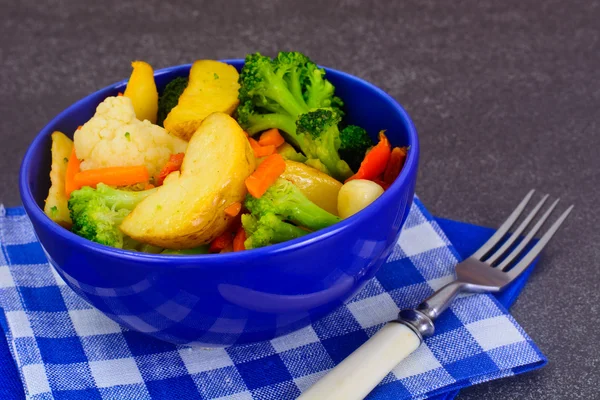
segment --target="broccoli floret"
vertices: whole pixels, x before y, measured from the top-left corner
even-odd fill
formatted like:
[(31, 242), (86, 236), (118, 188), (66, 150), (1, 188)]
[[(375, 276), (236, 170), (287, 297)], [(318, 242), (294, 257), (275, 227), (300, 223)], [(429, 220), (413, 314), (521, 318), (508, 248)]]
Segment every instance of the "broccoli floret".
[(355, 125), (349, 125), (343, 129), (340, 133), (341, 144), (339, 149), (339, 153), (342, 159), (346, 161), (353, 170), (357, 170), (363, 160), (368, 149), (374, 145), (372, 140), (364, 129)]
[(157, 125), (163, 127), (164, 121), (169, 113), (178, 103), (179, 98), (188, 85), (189, 79), (186, 77), (177, 77), (167, 84), (163, 92), (158, 100), (158, 104)]
[(284, 143), (284, 144), (280, 146), (277, 148), (277, 152), (285, 159), (298, 162), (303, 162), (307, 161), (307, 158), (302, 154), (296, 151), (293, 146), (292, 146), (288, 143)]
[(142, 191), (130, 191), (115, 189), (103, 184), (98, 184), (96, 189), (85, 187), (72, 192), (68, 202), (68, 206), (73, 223), (72, 231), (78, 235), (95, 242), (117, 248), (123, 248), (124, 236), (119, 227), (124, 218), (129, 214), (138, 203), (157, 190), (156, 188)]
[(301, 141), (296, 134), (296, 121), (298, 116), (309, 111), (314, 108), (324, 107), (335, 108), (340, 115), (342, 103), (340, 99), (334, 96), (335, 87), (324, 78), (325, 71), (319, 68), (306, 56), (298, 52), (280, 52), (274, 60), (257, 53), (247, 56), (239, 78), (240, 88), (239, 94), (240, 104), (237, 111), (237, 119), (241, 126), (251, 135), (269, 128), (278, 128), (286, 134), (288, 141), (298, 148), (303, 149)]
[(340, 218), (324, 210), (309, 200), (295, 185), (288, 181), (280, 178), (259, 198), (255, 198), (248, 194), (245, 201), (245, 206), (251, 212), (254, 217), (259, 218), (268, 214), (274, 214), (283, 220), (290, 221), (299, 226), (301, 226), (313, 231), (325, 228), (340, 221)]
[(304, 144), (303, 151), (309, 160), (319, 160), (318, 164), (324, 166), (329, 174), (342, 182), (353, 174), (348, 164), (340, 158), (338, 151), (341, 144), (340, 133), (338, 126), (340, 120), (340, 116), (332, 110), (326, 109), (317, 109), (300, 116), (297, 122), (297, 135), (301, 136)]
[(283, 242), (297, 238), (307, 234), (308, 232), (292, 224), (283, 221), (277, 216), (271, 213), (268, 213), (257, 218), (249, 214), (242, 215), (242, 224), (248, 237), (244, 243), (245, 249), (250, 249), (268, 246), (269, 245)]

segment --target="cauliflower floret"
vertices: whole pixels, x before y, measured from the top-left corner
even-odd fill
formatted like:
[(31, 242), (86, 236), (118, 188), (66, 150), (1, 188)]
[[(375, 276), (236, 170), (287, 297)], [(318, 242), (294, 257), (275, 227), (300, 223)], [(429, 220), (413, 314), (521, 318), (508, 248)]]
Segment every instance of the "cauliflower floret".
[(145, 165), (151, 176), (157, 175), (172, 154), (186, 152), (187, 142), (168, 133), (165, 129), (146, 120), (142, 121), (137, 119), (131, 100), (124, 96), (106, 98), (97, 108), (95, 115), (78, 130), (74, 133), (74, 143), (77, 157), (81, 160), (81, 170), (120, 166), (126, 166)]

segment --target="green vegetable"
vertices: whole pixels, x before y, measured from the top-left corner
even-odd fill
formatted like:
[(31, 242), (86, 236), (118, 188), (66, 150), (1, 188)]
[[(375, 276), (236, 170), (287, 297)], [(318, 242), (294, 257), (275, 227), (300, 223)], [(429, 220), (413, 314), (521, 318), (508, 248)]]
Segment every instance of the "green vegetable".
[(156, 254), (161, 253), (164, 249), (160, 247), (144, 243), (139, 242), (128, 236), (124, 234), (123, 239), (123, 244), (122, 249), (140, 252)]
[(57, 206), (52, 206), (50, 209), (50, 213), (52, 217), (56, 217), (58, 213), (58, 209)]
[(301, 140), (296, 134), (296, 121), (298, 116), (313, 109), (322, 107), (331, 108), (341, 115), (342, 100), (334, 96), (335, 87), (325, 77), (325, 71), (312, 62), (308, 57), (298, 52), (280, 52), (278, 56), (273, 60), (258, 53), (252, 54), (247, 56), (239, 77), (240, 87), (239, 95), (240, 105), (237, 111), (237, 119), (241, 126), (251, 135), (270, 128), (277, 128), (285, 133), (289, 142), (303, 150)]
[(68, 206), (73, 224), (72, 231), (78, 235), (95, 242), (117, 248), (123, 248), (124, 242), (124, 236), (119, 227), (124, 218), (129, 214), (138, 203), (157, 190), (157, 188), (141, 191), (130, 191), (115, 189), (101, 183), (94, 189), (87, 186), (72, 192), (68, 202)]
[(324, 210), (309, 200), (295, 185), (288, 181), (280, 178), (258, 199), (248, 194), (245, 201), (246, 207), (254, 217), (259, 219), (268, 214), (273, 214), (286, 221), (290, 221), (298, 225), (314, 231), (330, 226), (340, 221), (340, 218)]
[(125, 132), (124, 137), (125, 135), (125, 138), (129, 141), (131, 141), (130, 134), (129, 132)]
[(208, 254), (209, 252), (209, 245), (203, 245), (205, 246), (200, 246), (195, 248), (189, 249), (182, 249), (178, 250), (170, 249), (166, 249), (162, 251), (162, 254), (177, 255), (185, 255), (204, 254)]
[(188, 85), (189, 78), (185, 77), (177, 77), (167, 84), (163, 92), (158, 100), (158, 104), (157, 125), (162, 127), (165, 119), (169, 113), (178, 103), (179, 98)]
[(257, 219), (254, 215), (246, 214), (242, 214), (242, 224), (248, 237), (244, 243), (245, 249), (250, 249), (262, 247), (291, 240), (307, 234), (308, 232), (292, 224), (282, 221), (279, 217), (272, 213), (267, 213)]
[(285, 159), (287, 159), (293, 161), (301, 162), (305, 162), (307, 159), (304, 155), (296, 151), (290, 144), (286, 143), (285, 143), (277, 149), (277, 152)]
[(374, 144), (365, 129), (355, 125), (349, 125), (342, 130), (340, 134), (341, 144), (339, 149), (339, 153), (342, 159), (346, 161), (353, 170), (358, 170), (363, 160), (368, 149), (374, 145)]
[(297, 135), (302, 138), (303, 145), (301, 148), (310, 161), (310, 165), (326, 172), (330, 175), (342, 182), (353, 174), (348, 164), (340, 158), (338, 151), (341, 144), (340, 133), (338, 127), (340, 120), (340, 115), (331, 110), (327, 109), (316, 109), (300, 116), (297, 122)]

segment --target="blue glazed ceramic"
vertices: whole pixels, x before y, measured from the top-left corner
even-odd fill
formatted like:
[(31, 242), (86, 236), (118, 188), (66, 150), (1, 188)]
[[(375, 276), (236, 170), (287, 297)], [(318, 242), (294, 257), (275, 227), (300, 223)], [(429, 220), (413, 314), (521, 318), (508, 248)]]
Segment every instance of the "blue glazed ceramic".
[[(415, 127), (404, 109), (392, 98), (380, 89), (358, 78), (336, 70), (327, 69), (327, 76), (336, 87), (337, 93), (345, 102), (349, 122), (363, 126), (374, 138), (379, 130), (384, 129), (393, 145), (409, 145), (410, 149), (405, 166), (400, 176), (382, 196), (361, 212), (331, 227), (283, 244), (237, 253), (191, 256), (173, 256), (136, 253), (107, 247), (83, 239), (53, 223), (42, 211), (49, 184), (51, 133), (56, 130), (69, 134), (92, 117), (98, 104), (108, 96), (113, 96), (125, 90), (126, 80), (105, 88), (79, 101), (54, 118), (36, 137), (23, 159), (20, 174), (20, 192), (25, 209), (32, 222), (37, 236), (53, 266), (72, 289), (91, 304), (117, 322), (129, 328), (169, 342), (215, 347), (266, 340), (294, 331), (327, 314), (357, 293), (375, 274), (390, 253), (410, 208), (413, 197), (419, 157), (419, 144)], [(156, 79), (159, 91), (174, 77), (188, 75), (190, 64), (156, 71)], [(243, 60), (227, 60), (238, 69), (243, 65)]]

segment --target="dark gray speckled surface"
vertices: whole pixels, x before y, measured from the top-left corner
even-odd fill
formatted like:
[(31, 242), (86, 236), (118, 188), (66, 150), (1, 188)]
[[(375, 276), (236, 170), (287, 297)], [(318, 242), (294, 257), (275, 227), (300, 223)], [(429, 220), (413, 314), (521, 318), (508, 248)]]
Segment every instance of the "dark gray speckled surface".
[(494, 227), (531, 186), (576, 203), (576, 211), (545, 254), (545, 258), (514, 308), (514, 315), (548, 357), (551, 363), (540, 371), (477, 386), (461, 392), (460, 399), (600, 399), (600, 294), (600, 254), (597, 205), (600, 199), (600, 0), (564, 1), (376, 1), (308, 2), (276, 1), (230, 2), (103, 1), (94, 6), (82, 1), (1, 1), (0, 34), (0, 133), (0, 198), (7, 206), (20, 204), (17, 188), (18, 167), (28, 143), (51, 118), (74, 101), (129, 74), (131, 59), (145, 59), (157, 68), (190, 62), (197, 58), (238, 58), (254, 50), (270, 54), (283, 48), (304, 51), (321, 64), (350, 72), (379, 85), (402, 103), (414, 119), (422, 139), (422, 161), (417, 193), (436, 215)]

